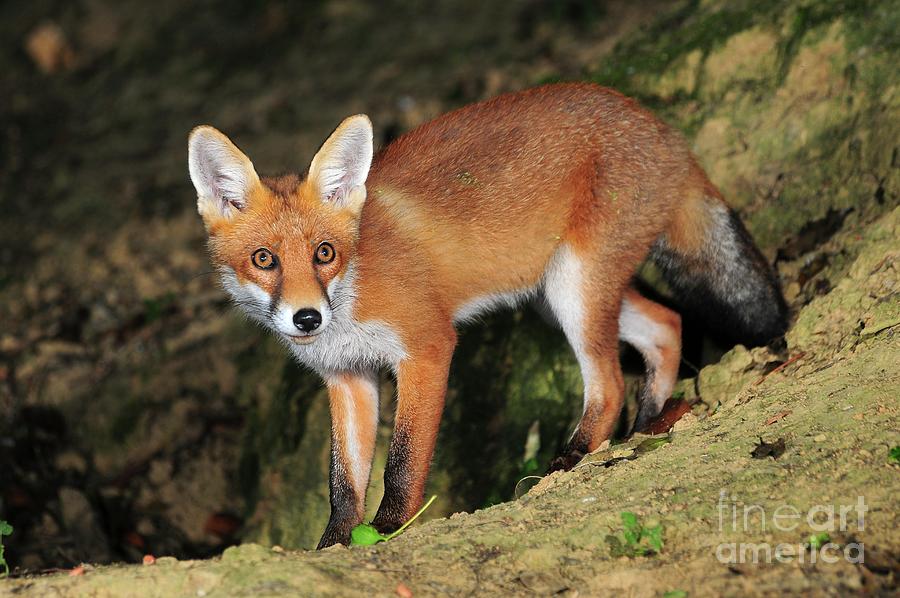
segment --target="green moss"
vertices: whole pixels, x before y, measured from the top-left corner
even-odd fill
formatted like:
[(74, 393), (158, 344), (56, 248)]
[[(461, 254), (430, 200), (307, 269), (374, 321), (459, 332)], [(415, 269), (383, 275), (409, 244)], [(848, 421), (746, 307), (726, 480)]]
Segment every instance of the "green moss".
[[(327, 520), (327, 454), (330, 441), (330, 424), (327, 398), (319, 378), (292, 361), (276, 340), (266, 337), (248, 349), (238, 358), (241, 386), (239, 402), (246, 405), (249, 419), (244, 432), (238, 468), (238, 482), (246, 501), (248, 517), (256, 521), (255, 529), (247, 535), (272, 544), (304, 549), (316, 541)], [(277, 507), (272, 513), (273, 502)]]
[(810, 0), (790, 4), (774, 0), (755, 2), (747, 0), (721, 2), (711, 7), (702, 6), (700, 0), (688, 0), (650, 26), (643, 35), (639, 35), (619, 45), (600, 70), (592, 75), (593, 80), (639, 98), (649, 105), (660, 108), (692, 98), (692, 92), (665, 99), (648, 92), (640, 83), (642, 75), (661, 76), (685, 55), (699, 50), (704, 58), (712, 51), (739, 32), (758, 26), (782, 31), (778, 49), (779, 67), (771, 82), (776, 85), (782, 82), (799, 47), (807, 32), (838, 19), (846, 19), (853, 30), (853, 49), (862, 45), (889, 51), (897, 51), (898, 10), (896, 1), (884, 3), (873, 0)]
[[(524, 454), (529, 429), (535, 421), (539, 421), (540, 443), (537, 460), (543, 468), (561, 446), (581, 408), (580, 377), (574, 358), (562, 334), (549, 326), (535, 313), (529, 311), (499, 314), (488, 319), (486, 325), (466, 328), (462, 333), (450, 377), (450, 390), (436, 456), (436, 468), (448, 472), (453, 496), (458, 507), (491, 505), (510, 498), (525, 466)], [(490, 459), (491, 467), (472, 467)]]
[(646, 94), (645, 90), (635, 85), (636, 74), (660, 75), (678, 59), (698, 49), (705, 56), (715, 47), (733, 35), (760, 23), (772, 23), (773, 14), (780, 3), (776, 0), (728, 2), (713, 10), (701, 9), (699, 0), (691, 0), (683, 3), (669, 14), (660, 19), (643, 34), (617, 47), (612, 56), (604, 61), (604, 67), (592, 77), (596, 82), (616, 88), (624, 93), (638, 97), (651, 105), (658, 105), (660, 98)]

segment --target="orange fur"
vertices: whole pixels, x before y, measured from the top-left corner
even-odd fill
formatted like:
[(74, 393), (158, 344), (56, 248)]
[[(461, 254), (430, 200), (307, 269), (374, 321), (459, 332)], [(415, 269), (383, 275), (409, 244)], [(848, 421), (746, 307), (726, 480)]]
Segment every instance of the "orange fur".
[(644, 358), (655, 363), (648, 363), (648, 367), (654, 368), (654, 376), (650, 383), (649, 392), (656, 397), (660, 397), (663, 401), (668, 398), (672, 387), (677, 379), (681, 355), (681, 317), (675, 312), (642, 296), (635, 289), (628, 289), (625, 293), (625, 297), (633, 307), (639, 311), (648, 320), (656, 324), (661, 331), (651, 342), (658, 355), (648, 355)]
[[(574, 456), (594, 449), (611, 434), (622, 406), (624, 384), (618, 360), (619, 316), (625, 296), (637, 311), (632, 317), (670, 336), (646, 349), (660, 352), (656, 382), (673, 379), (678, 369), (680, 324), (678, 316), (629, 290), (630, 279), (656, 239), (665, 236), (671, 248), (689, 254), (701, 250), (711, 226), (704, 205), (722, 200), (680, 137), (637, 103), (613, 91), (589, 84), (550, 85), (507, 95), (446, 114), (402, 136), (376, 155), (365, 183), (366, 200), (353, 185), (339, 188), (334, 200), (325, 190), (330, 179), (344, 185), (340, 170), (327, 174), (328, 165), (349, 151), (348, 168), (358, 168), (364, 153), (355, 154), (367, 132), (361, 116), (346, 120), (317, 154), (308, 178), (256, 179), (248, 159), (229, 143), (202, 162), (192, 163), (192, 174), (202, 181), (222, 154), (230, 167), (201, 190), (233, 175), (248, 188), (246, 202), (226, 195), (238, 209), (213, 210), (217, 198), (201, 200), (201, 210), (209, 231), (213, 261), (232, 269), (239, 283), (251, 283), (297, 310), (327, 300), (329, 285), (353, 272), (352, 320), (357, 323), (376, 323), (401, 345), (393, 349), (399, 394), (396, 428), (388, 463), (385, 498), (374, 524), (384, 530), (395, 528), (419, 506), (440, 420), (449, 365), (456, 339), (452, 322), (468, 307), (507, 294), (543, 292), (554, 296), (553, 307), (585, 371), (585, 411), (569, 449)], [(318, 366), (330, 381), (336, 444), (348, 444), (342, 432), (348, 408), (366, 410), (357, 398), (366, 396), (353, 382), (355, 362), (344, 372), (331, 372), (339, 356)], [(276, 253), (281, 267), (271, 270), (254, 269), (248, 258), (260, 246)], [(320, 546), (342, 540), (347, 522), (334, 514)], [(314, 252), (321, 241), (332, 243), (337, 257), (330, 264), (314, 264)], [(370, 459), (374, 431), (359, 429), (357, 439), (362, 459)], [(355, 517), (360, 518), (364, 480), (353, 479)], [(217, 145), (220, 133), (204, 131), (202, 141)]]
[[(375, 448), (377, 421), (377, 397), (372, 401), (371, 390), (372, 382), (351, 374), (342, 374), (327, 380), (332, 424), (332, 434), (338, 439), (334, 444), (340, 453), (334, 456), (341, 460), (342, 466), (348, 471), (355, 496), (356, 515), (361, 519), (364, 513), (365, 496), (368, 483), (371, 463)], [(348, 454), (346, 450), (348, 446), (357, 446), (357, 454)]]

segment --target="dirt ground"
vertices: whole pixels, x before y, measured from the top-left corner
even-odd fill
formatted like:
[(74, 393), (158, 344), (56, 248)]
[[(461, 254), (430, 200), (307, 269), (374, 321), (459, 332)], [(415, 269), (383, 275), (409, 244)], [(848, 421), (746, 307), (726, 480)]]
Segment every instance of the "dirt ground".
[[(404, 595), (479, 593), (642, 596), (890, 593), (898, 587), (900, 466), (888, 456), (899, 438), (900, 172), (899, 2), (825, 1), (474, 2), (461, 0), (422, 4), (321, 0), (298, 10), (291, 4), (143, 2), (77, 1), (0, 5), (0, 365), (0, 518), (14, 524), (14, 534), (2, 538), (14, 578), (0, 581), (0, 594), (126, 595)], [(570, 473), (516, 482), (542, 468), (569, 432), (579, 407), (580, 379), (563, 339), (528, 311), (502, 314), (462, 333), (430, 488), (439, 498), (422, 523), (384, 546), (309, 552), (327, 518), (328, 412), (319, 381), (295, 367), (276, 343), (232, 312), (210, 272), (185, 166), (185, 133), (202, 121), (226, 130), (266, 173), (303, 169), (322, 139), (347, 113), (368, 112), (380, 144), (447, 109), (499, 93), (559, 79), (591, 79), (634, 95), (687, 135), (700, 159), (777, 268), (795, 319), (784, 345), (750, 350), (717, 346), (698, 322), (690, 321), (678, 396), (693, 407), (662, 443), (623, 438)], [(861, 495), (868, 510), (827, 532), (841, 555), (835, 563), (809, 562), (813, 522), (783, 532), (774, 525), (777, 510), (856, 507)], [(661, 524), (663, 547), (646, 555), (647, 537), (629, 548), (622, 516), (633, 511), (646, 531)], [(391, 401), (384, 401), (375, 472), (382, 466), (392, 419)], [(781, 563), (764, 553), (782, 542), (800, 554)], [(630, 397), (637, 393), (638, 363), (626, 352)], [(82, 563), (140, 563), (145, 553), (158, 556), (155, 565), (78, 566)], [(728, 563), (732, 541), (751, 552)], [(375, 473), (368, 503), (376, 506), (381, 488)], [(863, 545), (862, 563), (846, 558)], [(653, 285), (652, 267), (641, 273)]]
[[(171, 596), (222, 595), (403, 595), (404, 588), (414, 595), (667, 595), (812, 595), (887, 594), (896, 590), (900, 571), (900, 516), (897, 499), (900, 465), (889, 458), (889, 450), (900, 442), (900, 334), (900, 295), (897, 290), (900, 208), (868, 228), (864, 249), (835, 289), (806, 307), (788, 341), (799, 358), (781, 370), (764, 373), (747, 365), (742, 386), (716, 414), (701, 418), (687, 416), (653, 449), (642, 436), (591, 455), (575, 470), (543, 478), (518, 500), (469, 514), (460, 513), (415, 527), (385, 545), (306, 552), (249, 544), (227, 549), (221, 557), (206, 561), (179, 561), (168, 556), (151, 565), (87, 567), (75, 578), (68, 573), (11, 580), (2, 589), (17, 595)], [(635, 512), (645, 528), (662, 525), (662, 549), (657, 555), (622, 555), (622, 512)], [(828, 532), (829, 548), (810, 550), (810, 535)], [(761, 442), (783, 446), (783, 452), (766, 455), (757, 450)], [(866, 323), (847, 334), (847, 323)], [(888, 320), (879, 305), (892, 304)]]

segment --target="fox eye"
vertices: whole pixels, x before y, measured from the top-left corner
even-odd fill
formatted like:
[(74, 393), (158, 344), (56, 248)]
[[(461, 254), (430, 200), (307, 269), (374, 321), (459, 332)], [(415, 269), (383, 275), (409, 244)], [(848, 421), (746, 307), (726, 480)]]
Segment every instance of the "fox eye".
[(260, 248), (253, 253), (251, 257), (252, 264), (258, 268), (265, 270), (274, 268), (277, 264), (277, 258), (272, 252), (264, 248)]
[(317, 263), (322, 264), (330, 263), (335, 258), (335, 251), (332, 245), (327, 242), (322, 242), (317, 248), (315, 258)]

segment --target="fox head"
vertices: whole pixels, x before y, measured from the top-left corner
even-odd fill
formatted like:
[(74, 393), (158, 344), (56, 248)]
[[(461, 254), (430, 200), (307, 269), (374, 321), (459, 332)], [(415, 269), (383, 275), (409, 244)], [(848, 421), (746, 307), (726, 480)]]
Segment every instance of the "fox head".
[(334, 315), (333, 302), (339, 294), (356, 249), (359, 221), (366, 196), (365, 183), (373, 157), (373, 135), (371, 123), (364, 114), (346, 118), (326, 141), (312, 160), (306, 179), (289, 176), (273, 179), (261, 179), (248, 158), (224, 134), (209, 126), (196, 127), (189, 136), (189, 172), (198, 196), (198, 209), (207, 229), (212, 260), (221, 275), (224, 286), (234, 300), (250, 317), (266, 326), (288, 341), (298, 344), (310, 344), (329, 327)]

